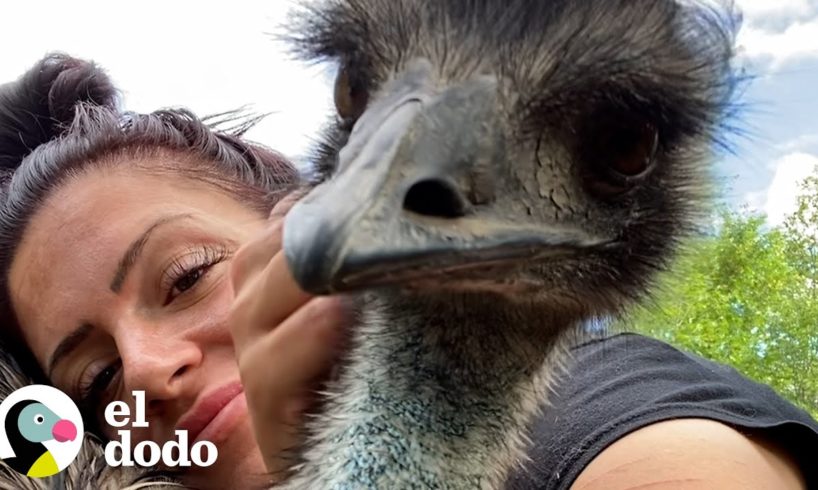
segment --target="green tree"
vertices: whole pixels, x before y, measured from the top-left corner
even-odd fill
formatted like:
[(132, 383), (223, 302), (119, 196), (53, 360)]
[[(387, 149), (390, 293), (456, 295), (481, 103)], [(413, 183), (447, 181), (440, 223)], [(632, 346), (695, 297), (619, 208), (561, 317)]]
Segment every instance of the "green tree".
[(818, 418), (818, 174), (804, 182), (797, 209), (780, 228), (767, 229), (763, 216), (725, 211), (721, 213), (722, 222), (718, 233), (691, 241), (670, 272), (662, 278), (659, 292), (652, 304), (635, 312), (624, 327), (656, 337), (708, 358), (731, 365), (749, 377), (772, 386), (777, 391)]

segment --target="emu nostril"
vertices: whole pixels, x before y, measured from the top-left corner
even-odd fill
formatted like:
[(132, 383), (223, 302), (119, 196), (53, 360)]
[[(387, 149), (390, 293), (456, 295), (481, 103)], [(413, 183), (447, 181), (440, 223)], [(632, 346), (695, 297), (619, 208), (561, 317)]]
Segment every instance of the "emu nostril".
[(411, 186), (404, 199), (403, 208), (408, 211), (427, 216), (445, 218), (454, 218), (463, 216), (466, 211), (466, 206), (464, 201), (448, 183), (437, 180), (423, 180)]

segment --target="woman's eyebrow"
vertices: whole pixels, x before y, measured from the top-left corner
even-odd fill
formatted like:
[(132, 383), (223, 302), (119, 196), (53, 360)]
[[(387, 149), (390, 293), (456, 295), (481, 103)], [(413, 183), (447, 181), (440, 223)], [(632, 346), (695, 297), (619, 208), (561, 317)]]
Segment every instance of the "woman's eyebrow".
[(50, 357), (47, 366), (47, 375), (49, 379), (52, 378), (52, 374), (55, 367), (59, 362), (73, 351), (87, 339), (91, 333), (93, 328), (89, 323), (84, 323), (61, 340)]
[(110, 290), (115, 293), (119, 293), (126, 278), (129, 272), (137, 260), (153, 232), (161, 226), (178, 220), (193, 217), (188, 213), (182, 213), (173, 215), (161, 217), (154, 222), (136, 239), (131, 244), (123, 255), (119, 263), (116, 271), (110, 285)]

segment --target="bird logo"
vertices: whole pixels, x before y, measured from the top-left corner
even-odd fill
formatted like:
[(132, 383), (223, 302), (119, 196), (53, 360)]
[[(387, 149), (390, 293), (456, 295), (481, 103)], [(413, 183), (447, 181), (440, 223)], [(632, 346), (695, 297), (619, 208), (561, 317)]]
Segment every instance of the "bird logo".
[(79, 410), (70, 398), (58, 389), (43, 385), (30, 385), (15, 391), (0, 403), (0, 458), (5, 465), (26, 476), (40, 478), (52, 476), (62, 471), (74, 461), (82, 444), (83, 424)]

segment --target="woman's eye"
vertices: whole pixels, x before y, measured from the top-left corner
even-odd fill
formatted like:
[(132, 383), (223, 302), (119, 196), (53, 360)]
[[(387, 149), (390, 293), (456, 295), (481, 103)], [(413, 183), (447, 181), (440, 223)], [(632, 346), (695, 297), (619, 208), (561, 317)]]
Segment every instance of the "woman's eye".
[(202, 265), (180, 275), (179, 278), (174, 281), (168, 292), (164, 303), (167, 305), (174, 301), (178, 297), (194, 288), (201, 279), (206, 275), (213, 264), (209, 264), (207, 265)]
[(205, 268), (198, 268), (184, 275), (174, 283), (172, 293), (178, 295), (192, 288), (205, 273)]
[(87, 407), (96, 407), (106, 396), (110, 391), (113, 384), (122, 367), (121, 359), (117, 359), (112, 363), (106, 366), (93, 376), (89, 382), (82, 382), (79, 390), (80, 394), (80, 405)]
[(164, 302), (165, 306), (172, 303), (176, 298), (194, 289), (197, 285), (208, 273), (212, 267), (228, 258), (231, 254), (230, 250), (225, 247), (207, 245), (188, 252), (173, 260), (168, 270), (163, 274), (163, 285), (162, 289), (166, 295)]

